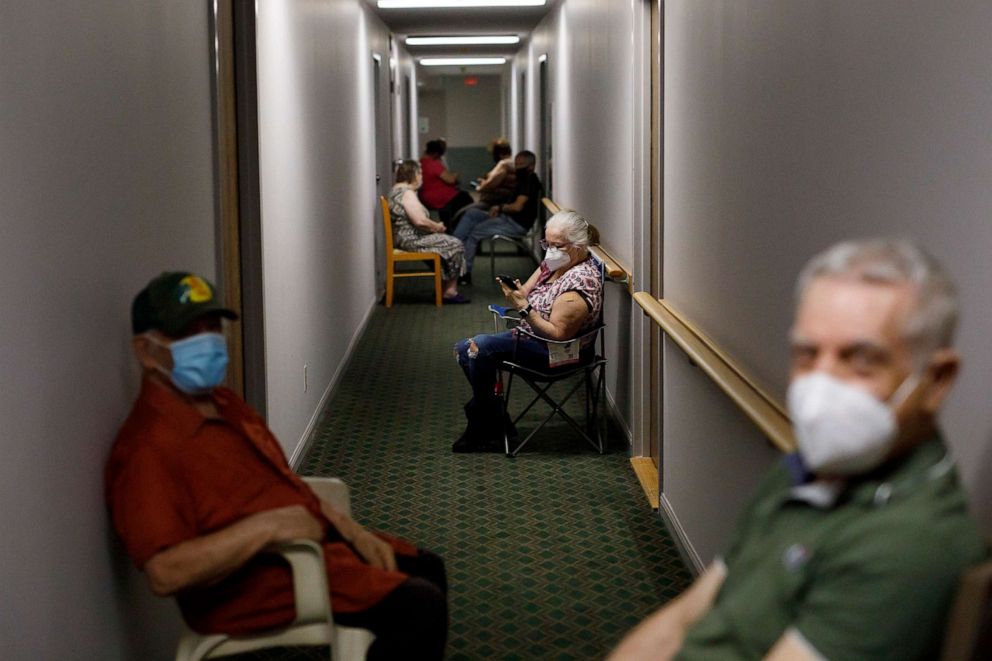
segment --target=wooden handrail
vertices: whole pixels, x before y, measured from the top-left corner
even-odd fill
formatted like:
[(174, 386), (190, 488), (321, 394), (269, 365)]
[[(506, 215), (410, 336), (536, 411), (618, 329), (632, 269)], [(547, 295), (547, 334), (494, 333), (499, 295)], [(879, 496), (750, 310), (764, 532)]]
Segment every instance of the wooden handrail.
[[(589, 245), (589, 251), (604, 265), (606, 276), (613, 281), (626, 284), (629, 292), (633, 294), (633, 275), (630, 269), (623, 267), (617, 259), (605, 248), (600, 244)], [(552, 215), (562, 210), (562, 207), (549, 198), (545, 197), (542, 202), (546, 208)]]
[(636, 292), (632, 297), (642, 308), (662, 329), (738, 406), (758, 427), (778, 449), (784, 452), (793, 452), (796, 447), (791, 425), (784, 408), (764, 390), (724, 351), (668, 303), (655, 298), (647, 292)]
[(632, 275), (626, 268), (622, 267), (601, 244), (589, 245), (589, 250), (597, 259), (603, 263), (607, 277), (613, 281), (627, 284), (628, 291), (633, 292), (633, 279)]

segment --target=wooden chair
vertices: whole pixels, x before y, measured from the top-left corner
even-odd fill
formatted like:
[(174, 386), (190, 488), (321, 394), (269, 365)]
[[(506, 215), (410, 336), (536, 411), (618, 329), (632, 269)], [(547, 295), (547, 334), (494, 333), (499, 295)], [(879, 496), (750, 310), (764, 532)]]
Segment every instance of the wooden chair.
[[(392, 224), (388, 201), (385, 197), (379, 196), (383, 216), (386, 259), (386, 282), (385, 305), (388, 309), (392, 304), (395, 278), (422, 277), (434, 277), (435, 283), (435, 303), (437, 307), (442, 307), (442, 276), (440, 255), (432, 252), (410, 252), (394, 248)], [(395, 263), (408, 261), (433, 261), (433, 271), (395, 272)]]
[(962, 577), (946, 628), (942, 657), (943, 661), (968, 661), (991, 658), (992, 652), (992, 561), (987, 561), (968, 570)]
[[(358, 661), (365, 658), (366, 653), (374, 638), (368, 630), (334, 625), (322, 549), (320, 545), (309, 540), (296, 540), (269, 547), (264, 552), (281, 554), (290, 563), (293, 576), (296, 617), (292, 623), (280, 629), (240, 635), (214, 634), (199, 634), (185, 627), (181, 636), (176, 655), (176, 661), (196, 661), (221, 657), (274, 647), (311, 646), (330, 646), (333, 661)], [(303, 478), (320, 498), (334, 504), (340, 510), (350, 514), (350, 501), (347, 485), (335, 478)]]

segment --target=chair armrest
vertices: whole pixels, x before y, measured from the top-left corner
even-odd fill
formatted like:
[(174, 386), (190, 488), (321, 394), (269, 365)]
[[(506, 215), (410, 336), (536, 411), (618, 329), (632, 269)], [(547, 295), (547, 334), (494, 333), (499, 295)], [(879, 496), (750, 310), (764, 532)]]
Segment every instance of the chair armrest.
[(500, 320), (504, 321), (507, 328), (515, 328), (520, 324), (521, 320), (519, 316), (514, 308), (507, 307), (494, 304), (489, 304), (488, 309), (494, 316), (494, 332), (500, 332), (499, 325)]
[(537, 335), (521, 327), (516, 328), (517, 332), (530, 337), (536, 340), (550, 344), (563, 345), (579, 340), (597, 333), (606, 326), (603, 324), (599, 324), (593, 328), (568, 340), (554, 340)]
[(507, 317), (507, 312), (510, 308), (505, 306), (501, 306), (496, 304), (490, 304), (487, 309), (492, 313), (501, 317)]
[(494, 304), (490, 304), (488, 308), (489, 311), (499, 318), (511, 321), (519, 321), (519, 315), (513, 313), (517, 311), (513, 308), (502, 306)]
[(298, 539), (273, 544), (266, 547), (263, 552), (278, 554), (285, 558), (289, 563), (292, 570), (296, 616), (295, 624), (326, 623), (330, 618), (331, 606), (322, 548), (318, 543), (305, 539)]
[(348, 485), (338, 478), (328, 477), (302, 477), (304, 481), (319, 498), (331, 504), (339, 511), (349, 516), (351, 515), (350, 500), (350, 493)]

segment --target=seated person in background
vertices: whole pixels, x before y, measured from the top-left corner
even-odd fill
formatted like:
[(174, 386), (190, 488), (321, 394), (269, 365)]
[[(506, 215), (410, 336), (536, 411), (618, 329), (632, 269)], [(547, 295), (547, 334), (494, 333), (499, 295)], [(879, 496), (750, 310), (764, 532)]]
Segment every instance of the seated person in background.
[(479, 194), (479, 203), (482, 207), (487, 209), (495, 205), (512, 202), (515, 198), (514, 193), (516, 189), (516, 176), (511, 147), (507, 141), (501, 138), (493, 141), (490, 147), (495, 165), (480, 181), (477, 187)]
[(218, 303), (213, 286), (190, 273), (163, 273), (138, 294), (132, 305), (133, 348), (144, 373), (141, 392), (111, 451), (105, 474), (106, 497), (115, 527), (135, 564), (146, 573), (152, 591), (161, 596), (174, 594), (188, 624), (198, 632), (247, 633), (288, 624), (295, 615), (290, 569), (281, 558), (258, 552), (270, 543), (304, 537), (322, 543), (336, 623), (373, 630), (376, 637), (368, 659), (443, 658), (447, 628), (446, 580), (443, 560), (404, 541), (374, 534), (317, 497), (287, 465), (280, 446), (261, 417), (233, 392), (221, 386), (228, 358), (220, 319), (237, 317)]
[(422, 185), (421, 167), (414, 160), (400, 161), (395, 174), (395, 183), (388, 198), (392, 223), (395, 248), (412, 252), (426, 251), (439, 253), (442, 261), (443, 295), (444, 302), (457, 304), (471, 302), (467, 299), (457, 291), (458, 279), (467, 271), (463, 243), (458, 239), (446, 233), (443, 225), (430, 219), (416, 192)]
[(524, 236), (536, 220), (543, 189), (541, 182), (535, 172), (536, 157), (534, 153), (529, 151), (520, 151), (514, 159), (516, 186), (511, 202), (492, 206), (489, 210), (474, 208), (468, 209), (462, 216), (452, 235), (464, 241), (465, 249), (467, 277), (469, 281), (479, 242), (497, 234)]
[[(504, 295), (521, 316), (521, 327), (539, 336), (564, 342), (598, 325), (603, 300), (600, 268), (589, 255), (588, 247), (596, 232), (584, 218), (574, 211), (560, 211), (548, 221), (542, 246), (547, 250), (545, 259), (525, 283), (516, 282), (518, 289), (512, 289), (500, 282)], [(516, 342), (516, 362), (544, 369), (550, 368), (548, 345), (525, 335), (515, 338), (515, 330), (492, 334), (482, 334), (458, 342), (455, 347), (457, 359), (472, 387), (472, 397), (465, 407), (468, 427), (452, 447), (453, 452), (481, 452), (499, 450), (503, 439), (501, 404), (494, 394), (498, 364), (513, 356)], [(594, 348), (594, 335), (585, 339), (580, 351), (581, 360), (590, 358)]]
[(437, 210), (441, 221), (447, 229), (451, 230), (451, 219), (458, 210), (475, 202), (472, 196), (467, 192), (458, 188), (459, 173), (448, 170), (442, 158), (446, 150), (446, 142), (442, 139), (436, 139), (427, 142), (424, 155), (420, 159), (423, 178), (423, 185), (420, 191), (420, 198), (425, 206), (429, 209)]
[(942, 635), (961, 572), (984, 557), (983, 543), (969, 513), (958, 475), (935, 420), (959, 370), (959, 356), (951, 345), (958, 310), (954, 288), (935, 261), (910, 243), (890, 241), (844, 242), (815, 257), (800, 275), (797, 290), (798, 307), (791, 335), (791, 379), (787, 401), (799, 448), (771, 470), (746, 508), (726, 551), (681, 595), (634, 629), (609, 658), (617, 660), (679, 659), (938, 659)]

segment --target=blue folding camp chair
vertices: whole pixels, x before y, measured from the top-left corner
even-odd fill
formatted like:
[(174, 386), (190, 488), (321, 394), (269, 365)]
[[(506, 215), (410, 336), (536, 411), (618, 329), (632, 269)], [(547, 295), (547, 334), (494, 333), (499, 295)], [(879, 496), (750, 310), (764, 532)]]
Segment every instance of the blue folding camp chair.
[[(553, 368), (540, 368), (516, 362), (516, 342), (513, 356), (499, 365), (496, 389), (501, 395), (504, 445), (507, 457), (513, 457), (549, 422), (557, 415), (563, 419), (601, 454), (605, 453), (605, 442), (600, 411), (605, 388), (605, 351), (604, 326), (601, 316), (594, 327), (569, 341), (556, 341), (540, 337), (519, 327), (520, 320), (515, 310), (491, 304), (489, 309), (493, 316), (496, 333), (507, 328), (514, 328), (517, 344), (524, 335), (547, 345), (565, 345), (576, 341), (584, 348), (580, 353), (580, 360), (577, 364)], [(552, 409), (538, 426), (529, 432), (523, 440), (514, 437), (516, 425), (540, 399)], [(508, 409), (514, 377), (518, 377), (534, 391), (534, 396), (526, 407), (512, 419)], [(564, 406), (583, 384), (585, 385), (585, 425), (583, 426), (564, 410)], [(561, 399), (556, 401), (549, 393), (553, 384), (573, 378), (575, 382)], [(603, 265), (598, 262), (602, 278)]]

